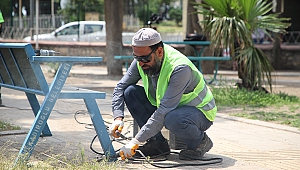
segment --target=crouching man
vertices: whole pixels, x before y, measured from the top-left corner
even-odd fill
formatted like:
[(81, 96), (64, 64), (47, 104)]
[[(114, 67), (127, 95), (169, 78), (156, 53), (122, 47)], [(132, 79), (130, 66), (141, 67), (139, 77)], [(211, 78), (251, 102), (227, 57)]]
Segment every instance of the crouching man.
[[(123, 160), (139, 154), (134, 151), (139, 148), (145, 156), (155, 157), (154, 156), (170, 154), (169, 144), (162, 134), (161, 131), (164, 126), (178, 138), (182, 140), (186, 145), (186, 149), (180, 151), (179, 158), (183, 160), (193, 160), (202, 158), (204, 154), (212, 148), (213, 144), (211, 140), (205, 132), (213, 123), (217, 110), (213, 96), (210, 90), (206, 84), (203, 76), (190, 60), (184, 55), (175, 49), (168, 45), (163, 43), (160, 34), (155, 30), (151, 28), (142, 28), (132, 37), (133, 61), (127, 72), (119, 82), (115, 88), (113, 93), (112, 108), (114, 117), (114, 121), (110, 127), (110, 135), (114, 137), (118, 138), (118, 132), (121, 132), (124, 125), (124, 105), (126, 105), (130, 113), (137, 123), (140, 128), (140, 130), (132, 140), (120, 149), (120, 154)], [(143, 86), (136, 85), (141, 78)], [(147, 141), (143, 146), (139, 146), (140, 143)]]

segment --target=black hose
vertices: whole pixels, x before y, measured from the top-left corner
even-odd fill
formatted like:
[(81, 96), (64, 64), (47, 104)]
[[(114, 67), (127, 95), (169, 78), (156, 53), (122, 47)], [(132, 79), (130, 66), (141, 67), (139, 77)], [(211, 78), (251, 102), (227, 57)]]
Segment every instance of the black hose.
[[(197, 159), (197, 161), (203, 161), (199, 163), (182, 163), (178, 164), (174, 163), (164, 163), (162, 162), (167, 160), (166, 156), (164, 159), (157, 160), (152, 162), (150, 162), (150, 160), (145, 157), (142, 158), (144, 159), (134, 158), (129, 158), (132, 160), (138, 160), (145, 161), (151, 165), (158, 168), (172, 168), (186, 166), (199, 166), (210, 165), (220, 163), (224, 160), (221, 158), (210, 158), (204, 159), (206, 158)], [(119, 153), (118, 153), (120, 149), (116, 150), (116, 155), (110, 155), (112, 156), (106, 155), (103, 153), (99, 152), (94, 149), (93, 148), (93, 144), (95, 140), (97, 137), (97, 135), (95, 135), (92, 140), (90, 144), (90, 149), (95, 153), (99, 155), (104, 156), (108, 160), (117, 160), (116, 158), (120, 157)], [(74, 116), (75, 120), (80, 124), (85, 124), (89, 126), (93, 126), (91, 124), (83, 123), (79, 122), (76, 118), (76, 115), (81, 114), (85, 114), (85, 112), (83, 111), (77, 111)], [(123, 136), (125, 135), (120, 135), (123, 141), (124, 140), (130, 139), (130, 138)], [(111, 143), (116, 140), (112, 140), (109, 146), (113, 144)], [(170, 152), (172, 153), (179, 154), (178, 152)], [(98, 161), (102, 160), (103, 159), (98, 159)]]

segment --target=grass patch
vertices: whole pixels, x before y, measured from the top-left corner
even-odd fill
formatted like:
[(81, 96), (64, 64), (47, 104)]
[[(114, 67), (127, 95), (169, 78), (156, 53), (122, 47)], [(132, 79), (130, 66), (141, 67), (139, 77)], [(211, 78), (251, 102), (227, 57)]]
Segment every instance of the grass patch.
[(14, 126), (9, 123), (5, 122), (1, 120), (0, 121), (0, 131), (4, 131), (15, 130), (20, 130), (22, 129), (18, 126)]
[[(113, 162), (113, 161), (110, 162), (105, 159), (101, 160), (102, 161), (97, 161), (97, 159), (90, 159), (85, 156), (83, 149), (79, 149), (78, 153), (71, 157), (66, 158), (66, 154), (70, 156), (69, 153), (56, 154), (57, 155), (49, 154), (46, 159), (38, 159), (37, 161), (35, 157), (31, 156), (31, 159), (35, 159), (34, 161), (30, 162), (20, 162), (14, 166), (15, 159), (17, 158), (18, 153), (12, 151), (13, 146), (15, 143), (11, 141), (8, 141), (1, 146), (0, 147), (0, 170), (8, 170), (6, 169), (21, 170), (27, 169), (34, 170), (39, 170), (43, 169), (52, 170), (58, 170), (56, 169), (65, 170), (107, 170), (126, 169), (126, 164), (124, 164), (120, 161)], [(40, 155), (37, 155), (38, 158)], [(40, 154), (44, 153), (39, 153)]]
[(257, 91), (248, 91), (244, 89), (239, 89), (231, 87), (220, 88), (216, 88), (212, 87), (212, 91), (214, 95), (216, 103), (220, 111), (235, 108), (236, 113), (232, 113), (229, 115), (264, 121), (288, 125), (294, 127), (300, 128), (300, 98), (296, 96), (292, 96), (281, 92), (277, 93), (268, 93)]
[(177, 26), (175, 22), (173, 21), (165, 21), (167, 20), (164, 21), (159, 24), (156, 24), (152, 25), (157, 27), (157, 31), (161, 33), (182, 33), (184, 32), (183, 27)]
[[(239, 89), (231, 87), (227, 87), (223, 88), (213, 88), (212, 90), (217, 104), (222, 106), (240, 106), (244, 105), (245, 106), (256, 107), (275, 106), (273, 105), (281, 106), (285, 105), (296, 104), (300, 102), (300, 101), (299, 97), (295, 96), (290, 96), (284, 93), (266, 93), (259, 91), (248, 91), (245, 89)], [(296, 107), (298, 106), (293, 106)]]
[(284, 113), (268, 112), (260, 111), (262, 112), (246, 113), (237, 113), (231, 114), (229, 115), (235, 116), (242, 117), (250, 119), (259, 120), (270, 122), (275, 122), (281, 124), (290, 125), (288, 126), (296, 127), (300, 128), (300, 114), (291, 115)]

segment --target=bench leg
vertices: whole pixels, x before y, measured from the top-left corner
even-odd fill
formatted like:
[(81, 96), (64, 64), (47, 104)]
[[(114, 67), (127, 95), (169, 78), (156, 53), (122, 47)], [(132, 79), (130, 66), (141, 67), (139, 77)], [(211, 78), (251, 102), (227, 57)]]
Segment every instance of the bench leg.
[[(31, 155), (38, 140), (46, 124), (52, 110), (57, 99), (58, 98), (54, 99), (53, 100), (52, 95), (47, 95), (37, 114), (33, 124), (32, 125), (21, 148), (20, 150), (17, 158), (14, 165), (16, 165), (18, 163), (27, 161)], [(51, 91), (50, 94), (52, 94)]]
[(215, 70), (213, 79), (209, 82), (209, 84), (213, 84), (211, 83), (214, 82), (216, 79), (217, 74), (218, 70), (218, 61), (215, 61)]
[(125, 66), (127, 72), (129, 66), (128, 61), (125, 61)]
[(106, 155), (111, 156), (116, 155), (116, 153), (113, 146), (108, 134), (108, 133), (99, 109), (95, 99), (85, 98), (84, 101), (86, 105), (92, 121), (96, 131), (99, 140), (103, 150)]
[(34, 121), (19, 152), (18, 156), (15, 161), (14, 166), (21, 162), (27, 161), (31, 155), (36, 144), (45, 126), (54, 106), (57, 100), (60, 93), (72, 67), (73, 63), (62, 63), (59, 68), (54, 78), (53, 82), (52, 82), (41, 106), (37, 113), (36, 117)]
[[(38, 112), (40, 108), (40, 106), (35, 94), (27, 93), (26, 94), (27, 98), (30, 104), (36, 118)], [(48, 136), (52, 136), (52, 134), (47, 123), (46, 123), (44, 128), (43, 128), (41, 137)]]

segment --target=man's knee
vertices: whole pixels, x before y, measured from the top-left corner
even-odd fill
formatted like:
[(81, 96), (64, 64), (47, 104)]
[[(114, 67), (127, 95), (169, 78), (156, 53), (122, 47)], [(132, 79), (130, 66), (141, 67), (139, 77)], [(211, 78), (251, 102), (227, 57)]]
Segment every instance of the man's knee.
[(125, 100), (127, 96), (127, 98), (130, 96), (132, 96), (132, 94), (135, 94), (139, 92), (140, 91), (139, 87), (140, 89), (140, 86), (135, 85), (131, 85), (129, 86), (125, 89), (124, 94)]
[(184, 121), (171, 113), (173, 112), (171, 112), (166, 115), (164, 121), (165, 119), (165, 126), (168, 130), (172, 131), (176, 131), (176, 130), (184, 127), (181, 127), (185, 125), (181, 122)]
[(131, 85), (127, 87), (124, 92), (124, 95), (128, 95), (130, 93), (132, 93), (130, 92), (135, 90), (136, 89), (132, 86), (134, 85)]

